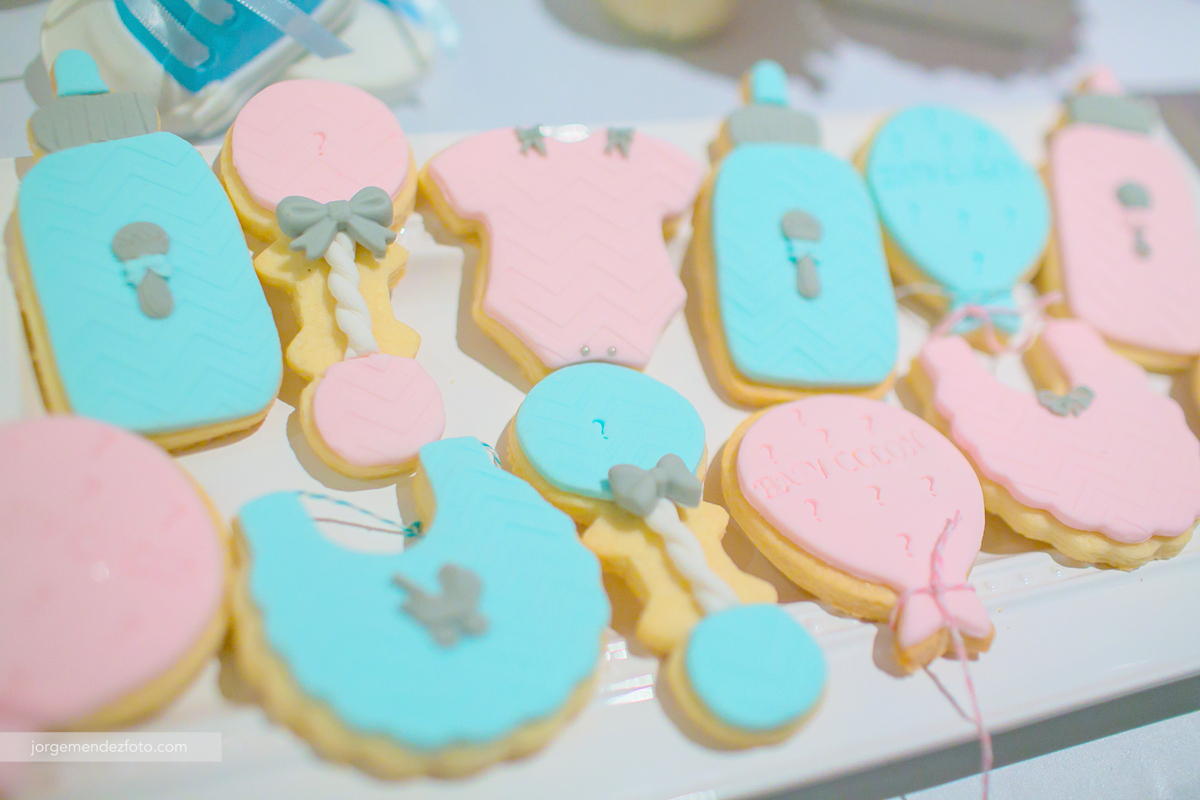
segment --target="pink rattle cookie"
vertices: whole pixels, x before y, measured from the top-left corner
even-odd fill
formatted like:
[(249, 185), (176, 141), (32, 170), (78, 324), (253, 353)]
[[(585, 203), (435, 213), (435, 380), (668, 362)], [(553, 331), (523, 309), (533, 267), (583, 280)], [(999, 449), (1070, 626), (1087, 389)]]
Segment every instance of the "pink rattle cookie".
[(298, 376), (310, 382), (300, 397), (301, 425), (316, 454), (337, 471), (361, 479), (384, 477), (412, 467), (419, 447), (440, 437), (444, 420), (439, 391), (414, 358), (420, 343), (416, 332), (394, 319), (389, 290), (400, 279), (409, 254), (394, 241), (414, 202), (418, 174), (408, 141), (392, 113), (381, 101), (354, 87), (326, 81), (302, 80), (277, 83), (256, 95), (239, 114), (225, 139), (219, 171), (257, 255), (254, 266), (265, 284), (289, 294), (299, 330), (286, 348), (286, 362)]
[(589, 132), (582, 125), (560, 127), (502, 128), (473, 136), (436, 154), (422, 171), (421, 188), (440, 219), (457, 235), (477, 237), (482, 251), (476, 276), (472, 312), (478, 326), (516, 360), (526, 378), (535, 383), (551, 371), (578, 362), (600, 360), (640, 369), (647, 364), (666, 325), (684, 305), (685, 292), (664, 245), (664, 236), (688, 209), (702, 179), (701, 167), (690, 156), (663, 140), (625, 127)]
[(225, 534), (215, 512), (190, 478), (159, 448), (145, 439), (103, 423), (73, 416), (53, 416), (0, 426), (0, 643), (0, 730), (107, 729), (139, 719), (166, 704), (191, 681), (222, 642), (228, 618), (224, 594), (228, 556)]
[(734, 517), (755, 544), (785, 575), (819, 598), (851, 614), (869, 620), (892, 620), (896, 628), (896, 651), (900, 664), (910, 671), (954, 649), (953, 634), (958, 632), (969, 654), (988, 649), (995, 629), (967, 577), (978, 553), (984, 526), (984, 504), (979, 482), (969, 462), (955, 446), (925, 421), (899, 407), (853, 396), (831, 395), (799, 400), (762, 411), (743, 422), (726, 445), (722, 471), (725, 496)]

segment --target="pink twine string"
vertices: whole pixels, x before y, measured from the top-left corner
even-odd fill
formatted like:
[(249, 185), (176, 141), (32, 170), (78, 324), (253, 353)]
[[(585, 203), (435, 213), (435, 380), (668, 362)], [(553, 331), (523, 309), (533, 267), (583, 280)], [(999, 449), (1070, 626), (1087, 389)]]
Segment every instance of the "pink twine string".
[(937, 540), (931, 554), (931, 579), (928, 586), (904, 591), (896, 600), (889, 617), (889, 626), (895, 633), (900, 613), (904, 605), (916, 594), (929, 594), (941, 614), (946, 628), (949, 632), (956, 656), (962, 666), (968, 695), (972, 705), (972, 715), (967, 715), (926, 665), (925, 670), (961, 716), (976, 726), (977, 736), (980, 743), (981, 761), (982, 799), (987, 800), (989, 793), (990, 773), (993, 767), (993, 750), (991, 736), (984, 723), (978, 699), (969, 668), (969, 658), (963, 638), (945, 603), (945, 595), (951, 591), (973, 590), (969, 584), (963, 583), (952, 585), (945, 584), (942, 577), (944, 562), (944, 549), (951, 534), (960, 521), (961, 512), (956, 511), (954, 517), (948, 520)]
[(990, 352), (994, 355), (1022, 352), (1030, 346), (1036, 334), (1033, 326), (1024, 326), (1026, 331), (1019, 337), (1010, 338), (1008, 345), (1001, 345), (995, 329), (994, 317), (1003, 315), (1023, 317), (1030, 316), (1041, 317), (1047, 307), (1061, 300), (1062, 294), (1055, 292), (1038, 297), (1027, 309), (1017, 310), (1005, 307), (973, 304), (965, 304), (943, 318), (931, 331), (931, 338), (941, 337), (951, 333), (963, 320), (972, 319), (979, 321), (984, 331), (985, 342)]

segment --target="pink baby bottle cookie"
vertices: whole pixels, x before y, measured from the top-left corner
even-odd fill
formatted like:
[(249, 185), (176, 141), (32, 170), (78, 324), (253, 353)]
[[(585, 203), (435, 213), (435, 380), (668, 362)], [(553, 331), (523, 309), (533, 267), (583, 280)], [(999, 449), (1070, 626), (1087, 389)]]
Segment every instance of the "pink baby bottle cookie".
[(967, 576), (979, 551), (984, 525), (984, 501), (975, 471), (959, 450), (933, 427), (907, 410), (876, 401), (841, 394), (808, 398), (767, 409), (744, 422), (726, 445), (723, 467), (725, 494), (733, 515), (757, 547), (788, 577), (820, 598), (856, 616), (873, 620), (893, 620), (896, 626), (896, 652), (901, 665), (911, 670), (953, 649), (951, 629), (959, 632), (969, 653), (988, 649), (994, 629)]
[(628, 127), (593, 131), (574, 125), (559, 127), (504, 128), (475, 135), (436, 154), (422, 171), (421, 189), (445, 225), (457, 234), (478, 237), (481, 249), (472, 310), (477, 324), (516, 360), (526, 378), (534, 383), (551, 371), (580, 361), (601, 360), (641, 369), (647, 364), (666, 325), (682, 308), (686, 294), (664, 245), (664, 232), (688, 210), (703, 177), (699, 163), (667, 142)]
[(932, 338), (917, 359), (910, 379), (926, 404), (926, 412), (971, 459), (983, 480), (988, 510), (1001, 516), (1017, 533), (1050, 544), (1073, 560), (1131, 569), (1155, 558), (1172, 557), (1187, 543), (1200, 512), (1200, 444), (1188, 428), (1181, 408), (1174, 400), (1154, 391), (1141, 368), (1111, 351), (1094, 329), (1080, 320), (1051, 320), (1026, 357), (1034, 383), (1043, 387), (1036, 395), (1010, 387), (995, 379), (961, 337)]
[(413, 358), (419, 345), (419, 335), (393, 317), (389, 291), (402, 274), (408, 253), (395, 242), (397, 231), (412, 210), (417, 179), (408, 139), (385, 104), (357, 88), (331, 82), (304, 80), (278, 83), (257, 94), (239, 114), (226, 139), (220, 162), (221, 175), (250, 239), (261, 248), (254, 265), (265, 283), (288, 293), (300, 328), (286, 349), (286, 361), (296, 374), (310, 382), (299, 398), (301, 425), (311, 446), (322, 460), (343, 474), (362, 479), (384, 477), (412, 467), (420, 447), (442, 436), (445, 409), (437, 385)]
[(1045, 290), (1063, 292), (1065, 311), (1095, 327), (1118, 351), (1150, 369), (1165, 371), (1184, 369), (1200, 351), (1200, 215), (1189, 169), (1182, 157), (1158, 133), (1161, 126), (1156, 107), (1150, 101), (1126, 97), (1110, 73), (1103, 71), (1093, 76), (1078, 93), (1068, 99), (1066, 124), (1050, 135), (1046, 173), (1051, 188), (1056, 240), (1040, 282)]

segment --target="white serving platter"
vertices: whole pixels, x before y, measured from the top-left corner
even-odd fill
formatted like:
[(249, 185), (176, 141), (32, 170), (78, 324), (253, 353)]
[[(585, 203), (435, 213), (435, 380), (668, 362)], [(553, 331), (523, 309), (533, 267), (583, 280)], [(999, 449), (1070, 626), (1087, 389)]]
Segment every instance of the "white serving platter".
[[(975, 734), (927, 674), (899, 677), (887, 665), (888, 638), (885, 628), (832, 615), (786, 583), (732, 525), (726, 547), (742, 567), (776, 582), (794, 615), (818, 638), (828, 658), (830, 679), (825, 699), (808, 724), (782, 745), (735, 752), (707, 749), (683, 734), (656, 695), (657, 662), (613, 631), (594, 699), (545, 749), (524, 760), (496, 765), (469, 779), (384, 782), (314, 756), (301, 738), (270, 722), (230, 671), (215, 660), (184, 696), (140, 729), (222, 731), (224, 760), (216, 764), (35, 764), (28, 799), (79, 798), (231, 800), (235, 798), (431, 798), (663, 800), (748, 797), (808, 785), (967, 742)], [(998, 626), (993, 648), (970, 667), (985, 718), (992, 731), (1007, 730), (1200, 673), (1200, 548), (1197, 540), (1179, 557), (1129, 573), (1081, 567), (1035, 549), (993, 520), (971, 580)], [(442, 388), (447, 408), (446, 436), (473, 435), (494, 444), (528, 388), (509, 358), (472, 323), (462, 286), (470, 286), (477, 254), (468, 246), (462, 269), (444, 252), (418, 250), (392, 297), (396, 316), (423, 334), (419, 359)], [(384, 516), (412, 518), (408, 479), (364, 483), (334, 475), (308, 450), (290, 405), (281, 399), (261, 427), (247, 436), (179, 458), (230, 519), (246, 501), (271, 491), (301, 489), (336, 494)], [(691, 399), (705, 420), (710, 454), (715, 454), (748, 411), (722, 403), (705, 376), (684, 315), (671, 322), (647, 371)], [(7, 277), (0, 275), (0, 421), (43, 413)], [(977, 111), (1007, 134), (1033, 164), (1041, 160), (1042, 137), (1055, 108)], [(865, 139), (880, 116), (863, 114), (823, 118), (826, 146), (847, 156)], [(641, 126), (703, 158), (717, 121)], [(901, 373), (929, 330), (919, 316), (901, 309)], [(0, 214), (8, 218), (24, 160), (0, 162)], [(966, 701), (962, 667), (942, 659), (931, 670), (955, 698)], [(424, 135), (411, 137), (419, 163), (460, 136)], [(1003, 381), (1029, 388), (1017, 358), (1004, 357), (994, 367)], [(685, 225), (670, 249), (681, 262), (690, 230)], [(444, 243), (448, 237), (427, 212), (427, 226)], [(710, 469), (709, 499), (719, 501), (718, 483)], [(1172, 380), (1155, 375), (1155, 386), (1172, 392)]]

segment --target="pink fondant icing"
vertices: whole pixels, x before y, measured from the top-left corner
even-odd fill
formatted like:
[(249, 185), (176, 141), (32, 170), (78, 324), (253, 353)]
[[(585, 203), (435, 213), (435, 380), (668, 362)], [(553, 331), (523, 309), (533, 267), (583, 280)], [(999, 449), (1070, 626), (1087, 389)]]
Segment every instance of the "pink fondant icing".
[(322, 440), (334, 453), (353, 465), (367, 467), (384, 466), (404, 463), (416, 457), (421, 447), (440, 438), (444, 430), (445, 412), (440, 390), (428, 373), (413, 359), (379, 353), (343, 361), (332, 366), (320, 377), (312, 402), (314, 422)]
[(405, 182), (409, 169), (410, 151), (407, 137), (387, 105), (361, 89), (332, 81), (294, 80), (274, 84), (257, 93), (238, 114), (232, 126), (232, 164), (253, 199), (271, 212), (285, 196), (300, 195), (322, 203), (349, 199), (363, 187), (380, 187), (395, 199)]
[[(1052, 137), (1049, 152), (1049, 169), (1064, 294), (1072, 315), (1088, 321), (1109, 339), (1146, 349), (1182, 355), (1200, 355), (1200, 216), (1184, 162), (1162, 142), (1144, 134), (1077, 122), (1066, 127)], [(1149, 208), (1127, 208), (1118, 200), (1117, 189), (1128, 182), (1142, 185), (1150, 197)], [(1150, 253), (1140, 256), (1136, 249), (1139, 228)]]
[(1173, 400), (1152, 390), (1141, 368), (1111, 351), (1093, 329), (1078, 320), (1049, 321), (1042, 336), (1072, 387), (1086, 386), (1096, 393), (1089, 406), (1077, 416), (1058, 416), (1040, 404), (1033, 394), (1009, 387), (992, 377), (967, 343), (958, 337), (930, 340), (919, 361), (934, 383), (934, 408), (950, 423), (952, 439), (967, 453), (982, 475), (1006, 488), (1023, 505), (1048, 512), (1068, 527), (1100, 533), (1118, 542), (1142, 542), (1154, 535), (1175, 536), (1187, 531), (1200, 515), (1200, 445), (1187, 426), (1183, 412)]
[(188, 478), (160, 448), (131, 433), (83, 417), (55, 416), (0, 426), (0, 716), (8, 726), (24, 730), (66, 727), (127, 695), (171, 668), (188, 653), (222, 608), (225, 573), (224, 541), (208, 508)]
[(512, 127), (475, 135), (441, 152), (430, 161), (429, 172), (450, 205), (462, 216), (483, 221), (487, 228), (488, 276), (483, 305), (485, 312), (519, 337), (551, 369), (586, 360), (604, 360), (638, 368), (645, 366), (666, 324), (681, 309), (686, 294), (663, 244), (662, 222), (687, 211), (702, 178), (700, 164), (672, 144), (636, 131), (626, 158), (614, 146), (606, 154), (607, 136), (602, 129), (577, 142), (564, 142), (545, 136), (545, 156), (530, 148), (524, 154)]
[[(942, 550), (941, 580), (948, 587), (963, 585), (979, 549), (985, 522), (981, 486), (970, 464), (956, 447), (929, 424), (903, 409), (875, 401), (845, 395), (826, 395), (791, 402), (771, 409), (748, 429), (737, 452), (737, 475), (742, 494), (776, 531), (813, 556), (857, 578), (889, 586), (898, 593), (912, 592), (900, 613), (897, 636), (902, 647), (913, 646), (947, 625), (930, 594), (934, 546), (956, 513), (961, 514)], [(971, 588), (960, 588), (943, 594), (953, 624), (969, 637), (986, 638), (992, 629), (988, 614)]]

